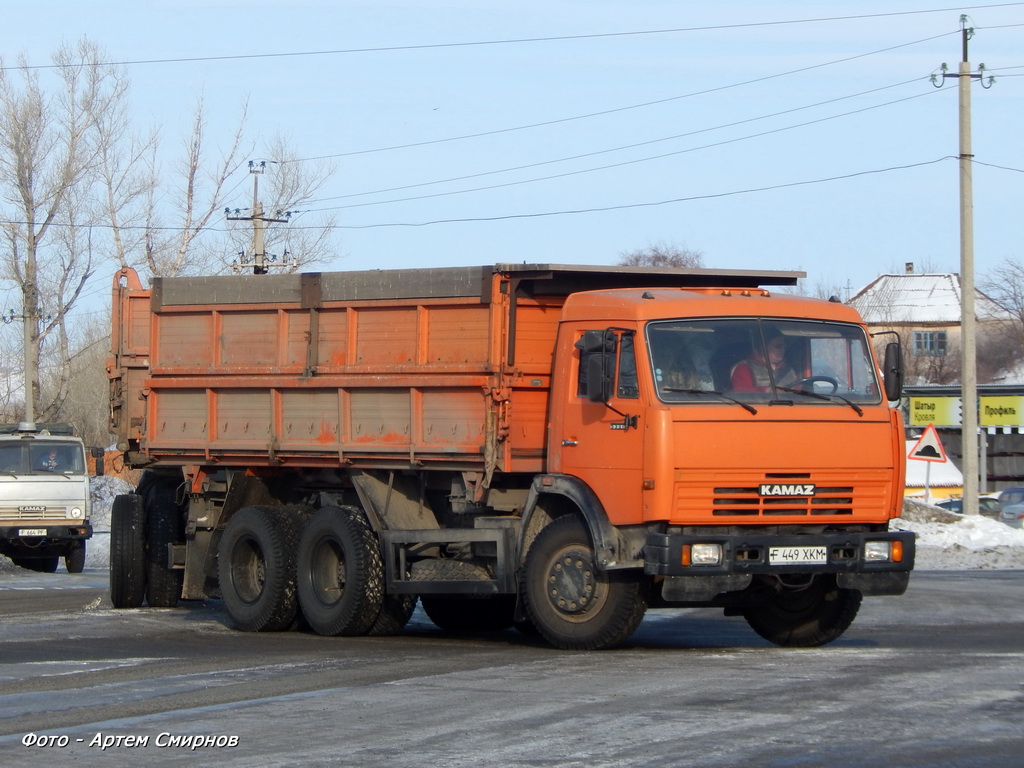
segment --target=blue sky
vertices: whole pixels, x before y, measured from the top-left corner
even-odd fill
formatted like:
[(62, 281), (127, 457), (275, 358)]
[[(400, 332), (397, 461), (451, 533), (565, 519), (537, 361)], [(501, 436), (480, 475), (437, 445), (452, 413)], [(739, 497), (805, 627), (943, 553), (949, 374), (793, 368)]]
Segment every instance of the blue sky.
[[(254, 159), (265, 159), (258, 143), (281, 131), (302, 158), (332, 158), (337, 173), (297, 222), (332, 208), (339, 219), (338, 257), (326, 270), (523, 262), (614, 264), (622, 253), (662, 242), (702, 251), (707, 267), (806, 270), (808, 288), (823, 285), (855, 289), (909, 261), (944, 271), (959, 270), (957, 94), (954, 80), (937, 90), (926, 79), (945, 62), (955, 71), (960, 55), (959, 17), (966, 12), (975, 31), (969, 58), (997, 75), (994, 88), (973, 87), (973, 137), (974, 171), (976, 257), (979, 280), (1006, 257), (1023, 258), (1024, 118), (1024, 3), (953, 5), (940, 0), (728, 2), (492, 1), (297, 0), (291, 3), (223, 0), (124, 2), (57, 0), (8, 5), (0, 38), (6, 65), (24, 52), (33, 64), (46, 64), (54, 47), (87, 36), (106, 48), (112, 60), (130, 63), (133, 112), (139, 129), (159, 124), (167, 152), (181, 145), (198, 95), (207, 101), (210, 137), (226, 144), (247, 98)], [(249, 205), (252, 184), (244, 170), (229, 185), (232, 208)]]

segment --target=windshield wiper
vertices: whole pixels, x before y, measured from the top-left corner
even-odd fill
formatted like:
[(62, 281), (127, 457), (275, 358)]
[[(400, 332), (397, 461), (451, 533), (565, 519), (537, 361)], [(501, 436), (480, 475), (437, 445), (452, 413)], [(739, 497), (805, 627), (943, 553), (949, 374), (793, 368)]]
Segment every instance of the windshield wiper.
[(859, 416), (863, 416), (863, 410), (856, 404), (841, 395), (835, 394), (826, 394), (786, 387), (778, 386), (778, 390), (796, 394), (804, 395), (829, 402), (834, 402), (836, 398), (852, 408)]
[(714, 390), (693, 389), (666, 387), (662, 387), (660, 391), (667, 392), (672, 392), (690, 394), (708, 394), (717, 396), (723, 399), (741, 406), (752, 414), (756, 415), (757, 411), (753, 406), (747, 403), (729, 396), (720, 391)]

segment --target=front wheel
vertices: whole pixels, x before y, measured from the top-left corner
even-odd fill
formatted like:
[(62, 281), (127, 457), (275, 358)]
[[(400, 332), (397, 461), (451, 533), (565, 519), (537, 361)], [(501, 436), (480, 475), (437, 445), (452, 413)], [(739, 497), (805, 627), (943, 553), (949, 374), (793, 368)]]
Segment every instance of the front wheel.
[(743, 615), (750, 627), (763, 638), (779, 646), (794, 647), (813, 647), (823, 645), (837, 639), (850, 626), (857, 614), (862, 598), (860, 591), (839, 588), (833, 576), (820, 576), (804, 587), (789, 587), (781, 584), (765, 601), (744, 610)]
[(647, 607), (639, 575), (634, 572), (601, 572), (595, 566), (594, 550), (583, 522), (575, 516), (565, 516), (555, 520), (540, 532), (530, 548), (525, 564), (524, 581), (521, 587), (529, 620), (543, 638), (556, 647), (569, 650), (595, 650), (613, 647), (626, 641), (641, 623)]
[(64, 561), (66, 569), (69, 574), (79, 574), (83, 572), (85, 566), (86, 556), (86, 545), (83, 540), (72, 545), (68, 552), (64, 557)]

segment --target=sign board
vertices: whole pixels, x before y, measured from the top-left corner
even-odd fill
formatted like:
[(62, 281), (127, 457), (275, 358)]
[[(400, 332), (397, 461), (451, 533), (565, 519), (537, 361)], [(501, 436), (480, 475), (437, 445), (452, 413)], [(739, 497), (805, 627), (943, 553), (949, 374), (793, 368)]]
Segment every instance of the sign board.
[(1024, 397), (1018, 396), (984, 396), (980, 398), (979, 421), (979, 426), (1008, 426), (1017, 427), (1024, 426)]
[(910, 397), (909, 416), (909, 426), (959, 426), (961, 422), (961, 399), (956, 397), (915, 397)]
[(929, 424), (921, 436), (908, 455), (908, 459), (937, 462), (946, 462), (947, 458), (934, 425)]

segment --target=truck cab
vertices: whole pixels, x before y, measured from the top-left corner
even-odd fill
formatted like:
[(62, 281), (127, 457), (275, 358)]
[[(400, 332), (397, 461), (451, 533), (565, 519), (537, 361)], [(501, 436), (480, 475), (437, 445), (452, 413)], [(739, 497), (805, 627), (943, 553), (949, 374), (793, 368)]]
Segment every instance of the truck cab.
[(70, 573), (80, 573), (85, 565), (86, 542), (92, 535), (89, 484), (84, 443), (69, 425), (39, 425), (23, 423), (0, 427), (0, 552), (25, 569), (54, 573), (62, 556)]

